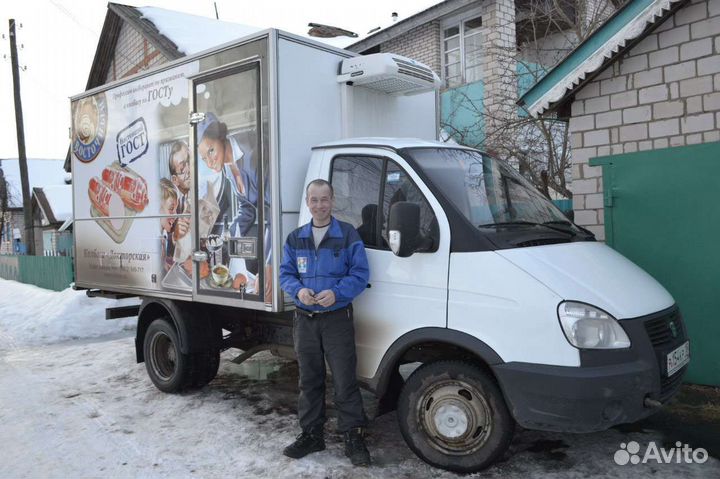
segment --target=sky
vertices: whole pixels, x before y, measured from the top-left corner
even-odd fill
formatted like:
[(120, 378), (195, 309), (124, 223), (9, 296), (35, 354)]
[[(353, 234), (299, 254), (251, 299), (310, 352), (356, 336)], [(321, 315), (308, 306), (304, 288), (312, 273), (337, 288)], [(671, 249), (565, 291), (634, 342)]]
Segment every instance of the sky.
[[(0, 159), (18, 157), (16, 134), (8, 25), (8, 18), (16, 19), (19, 62), (21, 69), (20, 78), (27, 158), (64, 158), (69, 144), (70, 110), (69, 97), (84, 91), (107, 9), (106, 0), (29, 0), (11, 1), (0, 1)], [(437, 0), (364, 0), (360, 2), (348, 2), (333, 0), (217, 0), (139, 0), (116, 2), (136, 6), (154, 6), (209, 17), (215, 17), (215, 2), (221, 20), (264, 28), (273, 27), (300, 34), (307, 32), (309, 22), (328, 24), (356, 32), (362, 36), (374, 27), (390, 25), (392, 12), (398, 12), (400, 20), (440, 2)]]

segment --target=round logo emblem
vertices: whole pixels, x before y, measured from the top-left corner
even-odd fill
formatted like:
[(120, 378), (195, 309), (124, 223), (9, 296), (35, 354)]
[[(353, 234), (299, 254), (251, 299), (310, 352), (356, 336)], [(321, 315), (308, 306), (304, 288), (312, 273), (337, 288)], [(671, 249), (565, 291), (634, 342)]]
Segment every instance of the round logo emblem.
[(105, 142), (107, 126), (107, 103), (104, 92), (90, 97), (81, 99), (73, 105), (73, 139), (72, 147), (75, 157), (81, 161), (86, 162), (91, 162), (98, 156)]

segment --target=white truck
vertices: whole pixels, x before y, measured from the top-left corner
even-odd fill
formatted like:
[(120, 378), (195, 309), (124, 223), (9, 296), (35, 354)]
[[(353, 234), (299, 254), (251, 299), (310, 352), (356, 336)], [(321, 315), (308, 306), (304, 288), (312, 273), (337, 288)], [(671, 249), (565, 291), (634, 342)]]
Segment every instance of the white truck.
[[(511, 167), (481, 151), (437, 142), (437, 76), (426, 65), (392, 54), (360, 56), (276, 30), (268, 30), (73, 97), (73, 166), (76, 287), (96, 296), (141, 296), (141, 307), (107, 310), (108, 318), (138, 314), (136, 353), (157, 388), (170, 393), (207, 384), (216, 376), (221, 350), (239, 348), (239, 362), (262, 350), (292, 358), (292, 301), (278, 288), (278, 267), (286, 234), (311, 219), (304, 202), (304, 186), (315, 177), (329, 180), (335, 189), (335, 216), (354, 225), (365, 243), (370, 266), (369, 287), (354, 301), (359, 381), (378, 396), (380, 413), (396, 409), (404, 438), (417, 455), (434, 466), (465, 473), (483, 469), (501, 456), (511, 442), (515, 423), (530, 429), (581, 432), (597, 431), (648, 416), (677, 391), (689, 360), (688, 341), (679, 310), (665, 289), (641, 269), (568, 220)], [(406, 378), (399, 367), (419, 363)]]

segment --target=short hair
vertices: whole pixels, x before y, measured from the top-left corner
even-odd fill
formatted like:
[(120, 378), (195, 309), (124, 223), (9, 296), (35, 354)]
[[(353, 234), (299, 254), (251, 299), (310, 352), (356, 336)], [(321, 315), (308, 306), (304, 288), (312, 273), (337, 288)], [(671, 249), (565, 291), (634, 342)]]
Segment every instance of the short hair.
[(175, 186), (169, 179), (165, 178), (161, 178), (160, 182), (162, 201), (166, 201), (171, 197), (177, 200), (178, 196), (177, 190)]
[(314, 185), (317, 186), (328, 186), (331, 192), (331, 197), (334, 197), (334, 189), (332, 185), (327, 180), (321, 179), (315, 179), (308, 183), (308, 184), (306, 188), (306, 197), (308, 193), (310, 186)]
[(175, 166), (173, 160), (173, 156), (184, 149), (187, 150), (189, 156), (189, 148), (187, 144), (181, 140), (173, 142), (169, 156), (169, 170), (171, 175), (177, 175), (177, 171), (175, 171)]

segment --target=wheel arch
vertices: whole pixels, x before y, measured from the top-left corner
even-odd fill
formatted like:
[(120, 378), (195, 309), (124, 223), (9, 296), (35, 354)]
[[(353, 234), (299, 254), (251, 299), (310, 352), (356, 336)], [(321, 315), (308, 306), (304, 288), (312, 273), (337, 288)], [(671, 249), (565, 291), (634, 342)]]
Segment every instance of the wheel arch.
[(400, 365), (414, 358), (427, 360), (442, 359), (461, 359), (473, 361), (488, 371), (491, 376), (497, 381), (491, 366), (505, 363), (495, 350), (481, 340), (464, 332), (445, 328), (433, 327), (427, 327), (411, 331), (398, 338), (388, 349), (382, 359), (374, 377), (366, 382), (369, 389), (373, 390), (379, 398), (383, 397), (387, 391), (394, 373)]

